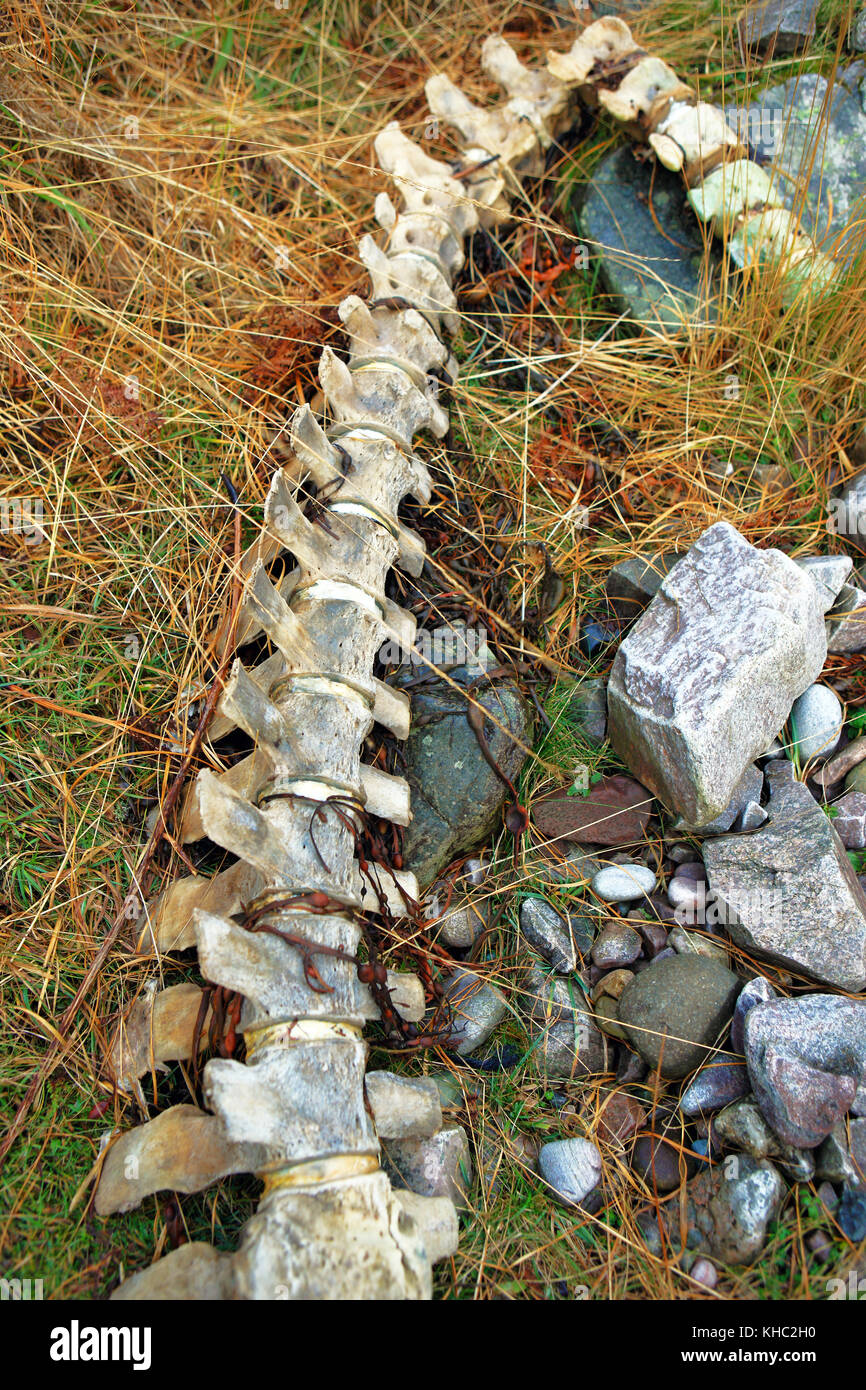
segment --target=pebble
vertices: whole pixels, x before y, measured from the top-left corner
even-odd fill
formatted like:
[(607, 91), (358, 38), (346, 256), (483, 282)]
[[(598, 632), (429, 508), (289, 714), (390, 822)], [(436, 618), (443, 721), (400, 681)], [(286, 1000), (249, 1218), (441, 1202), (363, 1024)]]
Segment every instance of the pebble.
[(680, 1110), (688, 1117), (709, 1113), (718, 1110), (749, 1093), (750, 1086), (747, 1068), (741, 1064), (723, 1061), (711, 1063), (700, 1070), (683, 1093), (680, 1103)]
[(679, 1187), (682, 1181), (693, 1174), (697, 1165), (695, 1159), (683, 1154), (675, 1144), (657, 1135), (644, 1135), (636, 1140), (632, 1154), (631, 1167), (646, 1183), (650, 1189), (660, 1192), (670, 1192)]
[(818, 757), (825, 759), (833, 754), (840, 738), (844, 721), (842, 704), (835, 692), (825, 685), (815, 682), (794, 703), (791, 710), (792, 748), (797, 752), (801, 766)]
[(602, 1159), (598, 1148), (589, 1141), (577, 1138), (549, 1142), (543, 1145), (539, 1152), (539, 1170), (543, 1179), (559, 1200), (568, 1206), (577, 1206), (584, 1201), (599, 1183), (602, 1173)]
[(661, 923), (644, 921), (637, 924), (637, 928), (643, 940), (646, 954), (650, 959), (656, 956), (667, 946), (668, 934), (666, 929)]
[(641, 938), (637, 931), (623, 923), (613, 921), (605, 926), (592, 946), (591, 955), (594, 964), (605, 970), (626, 967), (633, 963), (641, 953), (642, 945)]
[(806, 1239), (806, 1245), (810, 1252), (822, 1263), (829, 1262), (833, 1254), (833, 1244), (826, 1232), (822, 1230), (814, 1230)]
[(676, 926), (670, 932), (667, 943), (676, 953), (684, 955), (693, 954), (717, 961), (726, 966), (728, 965), (728, 952), (726, 947), (718, 942), (710, 940), (707, 936), (699, 932), (689, 932), (681, 926)]
[(836, 1218), (843, 1233), (853, 1242), (859, 1242), (866, 1238), (866, 1191), (850, 1184), (844, 1185)]
[(776, 997), (776, 991), (765, 977), (758, 976), (747, 982), (739, 994), (735, 1007), (731, 1025), (731, 1048), (738, 1053), (744, 1053), (744, 1024), (746, 1015), (756, 1004), (770, 1001)]
[(695, 1225), (707, 1240), (710, 1254), (724, 1264), (750, 1264), (762, 1250), (769, 1222), (778, 1215), (786, 1193), (785, 1183), (772, 1163), (742, 1155), (734, 1171), (725, 1164), (700, 1174), (690, 1186), (689, 1192), (695, 1208)]
[(520, 905), (519, 918), (521, 932), (530, 945), (560, 974), (571, 974), (578, 967), (578, 955), (576, 945), (569, 926), (547, 900), (538, 896), (527, 896)]
[(667, 898), (672, 907), (676, 909), (686, 907), (693, 908), (697, 906), (705, 895), (704, 885), (676, 876), (670, 882), (667, 889)]
[(630, 863), (606, 866), (593, 876), (591, 883), (592, 891), (603, 900), (611, 902), (632, 902), (652, 893), (657, 883), (656, 875), (644, 865)]
[(713, 1263), (704, 1257), (699, 1257), (692, 1265), (690, 1271), (690, 1277), (696, 1282), (710, 1289), (714, 1289), (718, 1282), (718, 1273)]
[[(477, 905), (470, 902), (452, 904), (435, 929), (438, 937), (449, 947), (455, 949), (469, 949), (489, 924), (489, 899), (482, 898)], [(436, 895), (427, 910), (436, 915), (440, 909), (437, 903), (447, 901), (447, 897)]]
[(797, 1181), (811, 1181), (815, 1171), (815, 1161), (812, 1152), (796, 1148), (779, 1138), (770, 1128), (755, 1101), (752, 1097), (739, 1100), (716, 1115), (713, 1122), (714, 1135), (726, 1147), (743, 1150), (755, 1159), (773, 1158)]
[(815, 778), (822, 790), (826, 791), (836, 783), (842, 780), (866, 759), (866, 736), (862, 735), (849, 743), (820, 769)]
[(866, 762), (860, 762), (845, 776), (845, 790), (862, 793), (866, 793)]
[(835, 1183), (851, 1182), (856, 1183), (858, 1175), (849, 1148), (845, 1122), (840, 1120), (815, 1152), (815, 1170), (817, 1178)]
[(623, 1092), (613, 1092), (604, 1102), (599, 1113), (598, 1122), (598, 1137), (607, 1141), (617, 1141), (623, 1144), (634, 1135), (646, 1122), (647, 1112), (637, 1099)]
[(453, 971), (445, 992), (452, 1009), (454, 1037), (461, 1039), (454, 1049), (459, 1056), (466, 1056), (474, 1052), (484, 1044), (502, 1021), (508, 1010), (508, 1004), (503, 994), (470, 971), (459, 968)]
[(699, 955), (659, 956), (649, 969), (636, 976), (625, 988), (619, 1002), (618, 1016), (626, 1031), (629, 1041), (652, 1069), (659, 1069), (665, 1078), (683, 1077), (707, 1060), (708, 1048), (715, 1044), (731, 1016), (740, 984), (736, 976), (717, 961)]

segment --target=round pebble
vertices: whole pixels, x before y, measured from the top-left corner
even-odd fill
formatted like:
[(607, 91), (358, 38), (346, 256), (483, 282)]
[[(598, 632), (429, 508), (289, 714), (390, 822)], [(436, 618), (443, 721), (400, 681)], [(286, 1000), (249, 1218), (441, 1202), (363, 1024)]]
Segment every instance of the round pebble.
[(674, 877), (669, 884), (667, 890), (667, 897), (672, 907), (677, 908), (689, 907), (693, 908), (698, 906), (704, 893), (704, 887), (690, 880)]
[(541, 1175), (558, 1199), (567, 1205), (578, 1205), (589, 1195), (599, 1182), (602, 1172), (602, 1160), (598, 1148), (589, 1141), (577, 1138), (544, 1143), (539, 1152), (539, 1168)]
[(642, 943), (638, 932), (622, 923), (612, 922), (603, 929), (592, 946), (591, 955), (594, 964), (602, 969), (613, 969), (627, 966), (633, 963), (641, 953)]
[(606, 866), (594, 875), (591, 881), (591, 886), (594, 893), (605, 901), (629, 903), (650, 894), (656, 886), (656, 875), (645, 866), (640, 864), (627, 863)]
[(699, 1257), (692, 1266), (690, 1273), (692, 1279), (706, 1287), (711, 1289), (715, 1288), (718, 1282), (718, 1273), (714, 1265), (704, 1257)]
[(804, 764), (816, 757), (827, 758), (833, 753), (841, 735), (843, 724), (843, 709), (838, 696), (827, 686), (818, 683), (812, 685), (794, 702), (791, 712), (792, 746), (797, 751), (800, 763)]

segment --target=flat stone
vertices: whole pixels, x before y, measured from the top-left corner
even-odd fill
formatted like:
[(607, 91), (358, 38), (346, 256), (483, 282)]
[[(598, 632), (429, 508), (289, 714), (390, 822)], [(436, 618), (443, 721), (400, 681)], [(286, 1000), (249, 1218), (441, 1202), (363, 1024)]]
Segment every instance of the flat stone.
[(602, 969), (612, 969), (626, 967), (633, 963), (641, 953), (642, 943), (639, 933), (623, 923), (613, 921), (604, 927), (592, 947), (591, 954), (593, 962)]
[(785, 1142), (770, 1128), (754, 1098), (750, 1097), (736, 1101), (714, 1117), (713, 1128), (717, 1139), (725, 1146), (742, 1151), (759, 1160), (770, 1158), (783, 1167), (795, 1181), (810, 1181), (815, 1173), (815, 1162), (813, 1154)]
[(421, 1077), (412, 1078), (385, 1071), (366, 1072), (364, 1085), (377, 1133), (381, 1139), (428, 1138), (442, 1128), (442, 1116), (439, 1092), (434, 1081)]
[(843, 653), (861, 652), (866, 650), (866, 590), (853, 585), (846, 584), (842, 590), (837, 603), (828, 616), (827, 625), (828, 653)]
[(723, 256), (712, 242), (706, 245), (688, 203), (681, 177), (666, 169), (635, 158), (632, 148), (624, 144), (602, 160), (592, 174), (578, 218), (578, 228), (598, 261), (605, 286), (632, 321), (652, 332), (678, 332), (690, 323), (705, 325), (717, 321)]
[[(466, 718), (467, 700), (453, 684), (464, 685), (478, 674), (462, 666), (450, 671), (449, 682), (439, 680), (412, 689), (413, 723), (405, 748), (407, 778), (411, 789), (412, 820), (403, 837), (404, 867), (415, 873), (422, 887), (432, 882), (457, 853), (467, 853), (485, 841), (499, 825), (507, 792), (483, 757), (477, 739)], [(524, 746), (531, 746), (533, 725), (529, 707), (517, 686), (508, 680), (479, 685), (472, 696), (498, 721), (485, 720), (484, 735), (497, 765), (514, 781), (525, 760)]]
[(459, 1125), (441, 1130), (430, 1138), (388, 1141), (383, 1144), (384, 1165), (393, 1185), (429, 1197), (449, 1197), (459, 1209), (467, 1209), (474, 1176), (474, 1170), (466, 1133)]
[(866, 736), (860, 736), (849, 743), (817, 771), (815, 779), (821, 789), (826, 792), (853, 772), (855, 768), (866, 760)]
[(747, 836), (720, 836), (704, 842), (704, 857), (711, 889), (721, 907), (721, 919), (737, 944), (778, 964), (788, 966), (844, 990), (859, 991), (866, 985), (866, 897), (833, 825), (803, 783), (791, 780), (785, 764), (772, 764), (766, 769), (770, 792), (768, 823)]
[(445, 992), (452, 1009), (454, 1036), (461, 1040), (454, 1049), (459, 1056), (469, 1056), (485, 1043), (502, 1021), (508, 1010), (507, 1001), (501, 992), (470, 971), (458, 968), (454, 970)]
[(642, 839), (651, 814), (653, 796), (632, 778), (617, 774), (603, 778), (582, 794), (569, 795), (559, 791), (532, 804), (532, 826), (550, 842), (577, 841), (592, 845), (619, 846)]
[(731, 1025), (731, 1047), (734, 1052), (743, 1054), (745, 1049), (744, 1036), (745, 1018), (750, 1009), (761, 1003), (777, 998), (775, 989), (765, 977), (759, 976), (748, 981), (741, 990), (735, 1007)]
[(825, 613), (833, 608), (852, 570), (853, 562), (848, 555), (817, 556), (798, 557), (793, 561), (812, 579), (819, 591)]
[(566, 979), (552, 975), (537, 963), (528, 965), (524, 973), (518, 1002), (526, 1015), (532, 1045), (529, 1060), (531, 1066), (547, 1078), (565, 1079), (603, 1073), (608, 1065), (608, 1046), (597, 1026), (584, 994), (576, 977)]
[(627, 863), (606, 866), (594, 875), (591, 881), (592, 890), (599, 897), (608, 902), (627, 902), (636, 901), (652, 893), (657, 883), (656, 875), (644, 865)]
[(607, 599), (617, 618), (624, 627), (639, 617), (656, 593), (664, 577), (681, 557), (675, 551), (664, 554), (632, 557), (618, 563), (609, 572), (605, 588)]
[(833, 690), (823, 684), (817, 683), (809, 687), (793, 704), (790, 717), (792, 732), (792, 747), (796, 752), (802, 766), (816, 758), (826, 759), (835, 751), (843, 726), (843, 710), (840, 700)]
[(866, 848), (866, 793), (858, 791), (848, 791), (833, 804), (832, 824), (846, 850), (861, 850)]
[(636, 778), (689, 825), (706, 825), (727, 808), (749, 764), (765, 749), (786, 720), (794, 700), (816, 679), (827, 657), (824, 621), (819, 594), (809, 577), (780, 551), (755, 549), (728, 523), (720, 522), (709, 528), (667, 576), (645, 613), (622, 643), (614, 661), (608, 685), (609, 734), (614, 747)]
[(756, 0), (746, 11), (741, 23), (743, 36), (747, 47), (767, 57), (799, 52), (808, 45), (815, 33), (815, 23), (819, 0)]
[(598, 1184), (602, 1174), (602, 1158), (596, 1146), (589, 1141), (577, 1138), (549, 1142), (541, 1146), (539, 1154), (539, 1168), (541, 1176), (559, 1201), (568, 1206), (578, 1206), (586, 1199)]
[(815, 1148), (831, 1131), (852, 1104), (858, 1087), (866, 1080), (866, 1003), (826, 994), (813, 994), (756, 1005), (745, 1017), (745, 1052), (753, 1089), (764, 1116), (777, 1134), (796, 1147)]
[(750, 1081), (746, 1065), (725, 1061), (709, 1064), (700, 1070), (683, 1093), (680, 1103), (680, 1110), (689, 1117), (715, 1112), (750, 1092)]
[(545, 899), (534, 895), (524, 898), (519, 908), (519, 919), (521, 932), (530, 945), (560, 974), (569, 974), (577, 968), (579, 959), (577, 946), (569, 924)]
[(731, 1016), (740, 985), (736, 976), (716, 961), (697, 956), (674, 955), (654, 962), (627, 985), (619, 1001), (618, 1016), (630, 1043), (651, 1067), (666, 1077), (683, 1077), (707, 1060), (709, 1049), (715, 1044)]

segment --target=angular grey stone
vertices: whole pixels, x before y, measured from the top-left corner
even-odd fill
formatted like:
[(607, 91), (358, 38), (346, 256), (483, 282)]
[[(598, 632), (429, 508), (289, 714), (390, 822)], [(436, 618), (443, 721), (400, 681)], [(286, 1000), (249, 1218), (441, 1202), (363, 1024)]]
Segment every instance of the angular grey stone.
[(811, 1151), (799, 1149), (779, 1138), (769, 1126), (753, 1097), (738, 1100), (715, 1116), (713, 1126), (716, 1137), (727, 1147), (742, 1151), (757, 1159), (773, 1158), (795, 1181), (810, 1181), (815, 1173), (815, 1160)]
[(821, 596), (823, 608), (826, 614), (833, 607), (851, 572), (853, 565), (851, 558), (845, 555), (797, 557), (794, 563), (808, 574), (818, 589)]
[(607, 289), (631, 319), (652, 332), (678, 333), (691, 321), (702, 326), (716, 321), (723, 286), (722, 259), (717, 244), (706, 244), (686, 199), (682, 177), (667, 170), (636, 159), (633, 149), (625, 144), (603, 158), (593, 171), (577, 218), (579, 234), (585, 238)]
[[(448, 681), (437, 680), (412, 690), (413, 724), (405, 749), (413, 818), (403, 835), (404, 866), (415, 873), (422, 887), (432, 882), (457, 853), (466, 853), (484, 841), (498, 825), (507, 791), (482, 756), (478, 742), (466, 718), (467, 698), (458, 687), (469, 682), (474, 674), (464, 666), (451, 670)], [(529, 706), (517, 686), (511, 681), (499, 681), (479, 687), (473, 696), (494, 718), (485, 722), (485, 735), (495, 761), (512, 780), (518, 775), (526, 756), (524, 746), (531, 745), (533, 724)]]
[(866, 987), (866, 897), (834, 827), (803, 782), (788, 780), (790, 765), (773, 763), (766, 770), (771, 791), (768, 823), (748, 836), (732, 835), (704, 841), (704, 858), (711, 890), (721, 907), (721, 917), (734, 941), (751, 951), (844, 990), (858, 991)]
[(866, 1237), (866, 1191), (847, 1183), (843, 1188), (842, 1195), (837, 1215), (838, 1224), (850, 1241), (858, 1243)]
[(605, 590), (608, 601), (615, 615), (621, 624), (627, 624), (639, 617), (654, 596), (665, 576), (681, 556), (674, 552), (663, 554), (632, 557), (620, 562), (612, 568), (608, 575)]
[(743, 35), (747, 47), (767, 56), (777, 56), (798, 52), (806, 47), (815, 33), (815, 22), (820, 0), (754, 0), (747, 10), (741, 22)]
[(680, 1100), (680, 1109), (687, 1116), (697, 1116), (718, 1110), (750, 1092), (750, 1082), (746, 1065), (725, 1061), (711, 1063), (701, 1069), (687, 1087)]
[(521, 932), (532, 947), (560, 974), (571, 974), (578, 966), (578, 954), (574, 938), (569, 926), (555, 909), (544, 899), (535, 895), (526, 897), (520, 905), (519, 916)]
[(791, 710), (792, 747), (797, 753), (801, 767), (814, 759), (827, 760), (836, 749), (843, 728), (843, 712), (841, 701), (831, 688), (821, 683), (814, 683), (794, 703)]
[(848, 37), (848, 45), (850, 50), (856, 52), (866, 52), (866, 10), (862, 10), (854, 19)]
[(815, 1151), (815, 1174), (818, 1179), (828, 1180), (835, 1183), (858, 1182), (859, 1174), (850, 1152), (845, 1122), (840, 1121)]
[(694, 1224), (706, 1239), (710, 1255), (727, 1264), (749, 1264), (760, 1252), (764, 1244), (768, 1223), (778, 1215), (786, 1193), (785, 1183), (772, 1163), (745, 1155), (739, 1158), (735, 1175), (728, 1176), (725, 1166), (700, 1175), (689, 1185), (688, 1193), (695, 1210)]
[(827, 625), (828, 653), (847, 653), (866, 651), (866, 591), (855, 585), (845, 584), (840, 593), (838, 601), (828, 614)]
[(746, 1014), (759, 1003), (767, 1002), (777, 997), (775, 989), (765, 977), (759, 976), (748, 981), (739, 994), (731, 1024), (731, 1045), (734, 1052), (744, 1053), (744, 1027)]
[(591, 951), (593, 963), (600, 968), (605, 970), (626, 967), (632, 964), (641, 955), (642, 943), (639, 933), (630, 926), (614, 920), (605, 926), (593, 944)]
[(468, 1056), (484, 1044), (502, 1021), (508, 1009), (507, 1001), (502, 993), (472, 972), (459, 968), (454, 970), (445, 991), (453, 1016), (453, 1037), (461, 1039), (454, 1049), (459, 1056)]
[(866, 848), (866, 793), (855, 791), (848, 791), (833, 804), (832, 826), (847, 850), (861, 850)]
[(441, 1130), (430, 1138), (387, 1141), (383, 1144), (384, 1166), (394, 1186), (426, 1196), (450, 1198), (459, 1209), (468, 1207), (474, 1172), (468, 1141), (464, 1131), (459, 1125)]
[(617, 1014), (631, 1044), (650, 1066), (666, 1077), (681, 1077), (708, 1060), (708, 1048), (715, 1044), (732, 1014), (740, 983), (735, 975), (718, 962), (701, 956), (676, 954), (666, 958), (659, 957), (627, 984), (619, 1000)]
[(551, 974), (535, 961), (529, 965), (523, 975), (519, 1002), (527, 1018), (527, 1024), (532, 1042), (529, 1063), (538, 1072), (550, 1078), (570, 1078), (603, 1073), (608, 1065), (608, 1044), (596, 1024), (586, 998), (576, 977), (565, 979)]
[(763, 1113), (774, 1131), (788, 1142), (802, 1148), (816, 1148), (851, 1106), (859, 1086), (866, 1082), (866, 1001), (855, 1001), (835, 995), (814, 994), (760, 1004), (750, 1010), (745, 1019), (745, 1053), (753, 1090)]
[(599, 1182), (602, 1172), (602, 1160), (598, 1149), (590, 1141), (577, 1138), (549, 1142), (541, 1146), (539, 1154), (539, 1171), (546, 1184), (551, 1188), (557, 1199), (569, 1206), (577, 1206), (587, 1198)]
[(381, 1139), (428, 1138), (442, 1128), (441, 1102), (436, 1084), (431, 1079), (422, 1077), (412, 1078), (385, 1071), (366, 1072), (364, 1085), (377, 1133)]
[(671, 828), (675, 833), (687, 828), (696, 836), (704, 837), (726, 833), (742, 816), (750, 805), (759, 804), (764, 785), (763, 771), (754, 764), (749, 764), (737, 785), (726, 808), (710, 822), (701, 826), (690, 827), (680, 817)]
[(728, 805), (748, 765), (765, 750), (786, 719), (794, 700), (817, 678), (827, 654), (821, 597), (809, 577), (780, 551), (755, 549), (727, 522), (711, 526), (667, 576), (651, 604), (619, 648), (608, 684), (609, 733), (612, 744), (635, 776), (690, 825), (706, 825)]
[(765, 810), (756, 802), (750, 801), (735, 822), (734, 829), (741, 832), (754, 830), (766, 823), (768, 816)]

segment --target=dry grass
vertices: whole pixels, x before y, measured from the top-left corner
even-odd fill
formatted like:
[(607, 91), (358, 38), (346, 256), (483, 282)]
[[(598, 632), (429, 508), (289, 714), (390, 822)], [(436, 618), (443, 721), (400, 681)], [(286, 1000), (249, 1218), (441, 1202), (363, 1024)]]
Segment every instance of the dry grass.
[[(247, 539), (256, 532), (283, 425), (298, 402), (316, 397), (315, 364), (323, 343), (339, 340), (335, 306), (365, 281), (354, 248), (371, 221), (372, 135), (394, 117), (417, 137), (425, 134), (424, 79), (443, 66), (475, 96), (491, 96), (476, 63), (476, 40), (501, 26), (525, 54), (541, 56), (557, 23), (541, 5), (391, 3), (258, 6), (165, 3), (146, 6), (7, 6), (2, 24), (0, 309), (2, 496), (42, 505), (44, 539), (3, 533), (0, 753), (4, 773), (2, 915), (3, 1114), (12, 1115), (127, 893), (143, 841), (142, 819), (178, 770), (179, 751), (165, 732), (180, 707), (179, 692), (208, 670), (207, 633), (231, 592), (231, 527), (222, 475), (238, 489)], [(572, 673), (588, 670), (575, 639), (613, 561), (638, 550), (688, 545), (711, 520), (730, 519), (752, 540), (802, 552), (833, 548), (825, 523), (828, 487), (854, 467), (850, 448), (862, 424), (864, 376), (863, 263), (825, 304), (783, 308), (770, 276), (727, 305), (719, 329), (670, 342), (622, 335), (591, 275), (575, 271), (519, 312), (500, 313), (484, 300), (467, 301), (459, 353), (470, 361), (453, 399), (452, 450), (432, 454), (447, 479), (436, 514), (443, 565), (505, 517), (485, 563), (500, 572), (487, 622), (514, 653), (520, 628)], [(118, 949), (97, 976), (0, 1177), (1, 1272), (43, 1278), (52, 1296), (96, 1297), (166, 1246), (165, 1210), (154, 1200), (128, 1218), (100, 1224), (87, 1214), (86, 1183), (105, 1130), (138, 1117), (106, 1087), (103, 1063), (109, 1022), (151, 971)], [(609, 1211), (582, 1224), (552, 1204), (510, 1159), (439, 1282), (445, 1296), (571, 1297), (579, 1284), (594, 1297), (703, 1297), (683, 1272), (644, 1253), (632, 1221), (641, 1186), (611, 1149), (619, 1179)], [(529, 1060), (468, 1097), (466, 1115), (475, 1137), (593, 1133), (600, 1088), (568, 1086), (565, 1110), (553, 1107)], [(656, 6), (638, 32), (708, 90), (745, 91), (752, 79), (732, 39), (732, 16), (705, 0)], [(578, 148), (561, 150), (494, 253), (525, 284), (546, 243), (562, 248), (577, 239), (567, 216), (571, 179), (581, 178), (617, 136), (600, 126)], [(809, 1262), (802, 1242), (816, 1215), (800, 1188), (757, 1268), (726, 1275), (719, 1297), (820, 1297), (827, 1273)], [(230, 1245), (255, 1198), (251, 1180), (184, 1200), (182, 1218), (189, 1233)], [(514, 890), (533, 879), (530, 865), (514, 873), (504, 843), (491, 886), (504, 915), (487, 952), (490, 974), (514, 985)], [(524, 777), (529, 795), (572, 774), (574, 738), (558, 724)], [(564, 597), (550, 616), (538, 611), (545, 573), (539, 542), (564, 578)], [(189, 1079), (180, 1067), (153, 1083), (160, 1106), (190, 1097)], [(846, 5), (831, 6), (818, 61), (830, 70)], [(835, 663), (842, 690), (857, 702), (864, 687), (854, 661)], [(165, 847), (147, 891), (183, 869)], [(193, 974), (188, 961), (165, 964), (168, 983)], [(486, 274), (480, 241), (466, 284)], [(517, 1016), (506, 1031), (518, 1048), (527, 1041)], [(730, 372), (741, 384), (736, 401), (724, 393)]]

